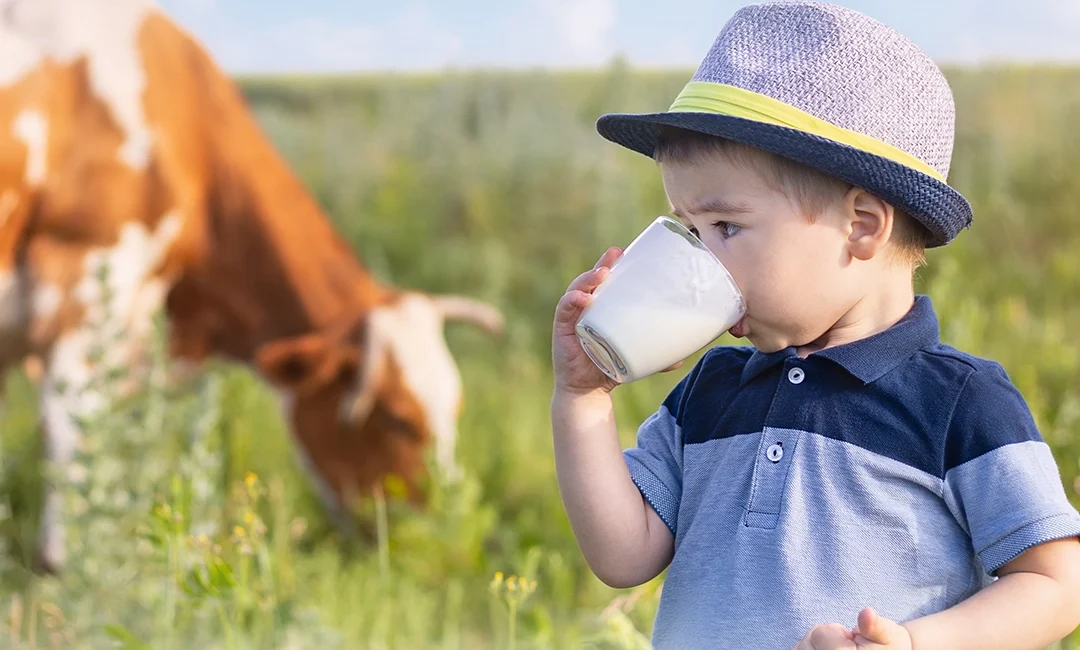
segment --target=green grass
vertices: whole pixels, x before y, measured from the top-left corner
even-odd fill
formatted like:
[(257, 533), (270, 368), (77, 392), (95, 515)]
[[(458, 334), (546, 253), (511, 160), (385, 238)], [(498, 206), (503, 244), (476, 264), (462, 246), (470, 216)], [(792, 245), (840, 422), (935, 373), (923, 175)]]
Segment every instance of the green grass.
[[(636, 72), (617, 65), (596, 73), (467, 73), (405, 77), (260, 78), (241, 81), (259, 120), (369, 268), (384, 281), (425, 290), (463, 292), (493, 301), (508, 314), (508, 335), (496, 341), (466, 326), (450, 325), (447, 334), (467, 384), (458, 455), (467, 478), (455, 488), (433, 488), (431, 510), (413, 513), (393, 499), (369, 502), (362, 516), (369, 534), (359, 542), (342, 541), (324, 516), (296, 461), (269, 391), (241, 367), (216, 364), (183, 391), (150, 381), (145, 392), (89, 427), (86, 481), (66, 490), (75, 510), (72, 569), (60, 579), (36, 579), (28, 571), (40, 498), (34, 391), (17, 372), (9, 374), (0, 434), (0, 648), (508, 648), (646, 648), (662, 579), (633, 590), (611, 590), (591, 575), (580, 556), (561, 505), (554, 474), (549, 425), (551, 315), (567, 283), (611, 244), (624, 244), (666, 206), (660, 179), (652, 162), (605, 142), (592, 129), (601, 112), (665, 109), (690, 73)], [(948, 248), (931, 251), (917, 289), (933, 297), (946, 343), (1001, 361), (1025, 396), (1054, 453), (1074, 504), (1080, 445), (1080, 302), (1080, 222), (1075, 216), (1080, 199), (1080, 142), (1073, 126), (1080, 118), (1080, 69), (1017, 68), (988, 71), (947, 70), (956, 91), (958, 134), (951, 181), (974, 202), (976, 224)], [(632, 445), (635, 430), (690, 364), (615, 392), (621, 442)]]

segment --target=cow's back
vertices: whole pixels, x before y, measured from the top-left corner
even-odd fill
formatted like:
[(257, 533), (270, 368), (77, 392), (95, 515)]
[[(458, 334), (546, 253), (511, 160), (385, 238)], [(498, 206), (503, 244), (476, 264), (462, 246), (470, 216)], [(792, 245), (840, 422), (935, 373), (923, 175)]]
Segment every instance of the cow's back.
[[(212, 118), (206, 112), (207, 76), (199, 70), (207, 64), (200, 48), (150, 3), (143, 0), (84, 2), (77, 0), (0, 0), (0, 277), (0, 287), (7, 327), (3, 329), (9, 357), (21, 346), (26, 351), (44, 350), (74, 327), (90, 319), (108, 321), (116, 327), (146, 328), (148, 313), (161, 305), (184, 260), (191, 259), (199, 234), (208, 176), (205, 126)], [(101, 269), (108, 268), (109, 278), (102, 280)]]

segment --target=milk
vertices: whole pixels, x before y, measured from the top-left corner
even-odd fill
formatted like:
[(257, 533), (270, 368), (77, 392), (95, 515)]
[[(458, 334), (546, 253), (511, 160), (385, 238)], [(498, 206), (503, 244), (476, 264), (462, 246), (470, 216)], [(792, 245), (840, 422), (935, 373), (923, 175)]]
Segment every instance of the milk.
[(619, 383), (628, 383), (660, 371), (689, 356), (718, 337), (737, 323), (746, 312), (743, 298), (727, 270), (698, 239), (678, 222), (666, 217), (659, 217), (628, 246), (605, 280), (593, 293), (594, 299), (584, 311), (575, 329), (584, 351), (603, 372)]

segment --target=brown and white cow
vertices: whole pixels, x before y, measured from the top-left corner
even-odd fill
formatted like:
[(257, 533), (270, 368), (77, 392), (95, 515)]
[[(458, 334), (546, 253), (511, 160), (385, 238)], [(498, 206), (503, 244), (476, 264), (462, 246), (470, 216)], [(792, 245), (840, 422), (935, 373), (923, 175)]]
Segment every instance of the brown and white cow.
[[(259, 128), (233, 82), (217, 68), (202, 46), (147, 0), (0, 0), (0, 370), (33, 356), (41, 359), (40, 413), (47, 457), (62, 469), (70, 462), (79, 434), (74, 418), (93, 415), (106, 401), (93, 385), (89, 349), (106, 334), (123, 331), (126, 337), (108, 344), (108, 362), (134, 365), (149, 333), (152, 313), (166, 310), (172, 357), (195, 363), (214, 354), (252, 366), (279, 390), (301, 456), (328, 507), (339, 513), (390, 471), (404, 477), (417, 504), (426, 446), (433, 442), (438, 467), (455, 476), (454, 451), (462, 389), (458, 370), (443, 337), (444, 319), (463, 319), (498, 333), (503, 316), (491, 305), (461, 296), (435, 296), (382, 285), (365, 270)], [(63, 512), (56, 491), (47, 486), (37, 554), (44, 568), (56, 570), (64, 561)]]

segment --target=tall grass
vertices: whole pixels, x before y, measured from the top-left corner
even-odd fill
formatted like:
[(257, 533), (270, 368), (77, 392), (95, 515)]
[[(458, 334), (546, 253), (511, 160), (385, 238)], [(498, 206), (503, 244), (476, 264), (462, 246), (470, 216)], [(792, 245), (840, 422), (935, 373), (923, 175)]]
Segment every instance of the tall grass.
[[(623, 244), (668, 206), (653, 163), (600, 139), (592, 125), (601, 112), (665, 109), (690, 73), (642, 73), (618, 64), (597, 73), (526, 73), (242, 80), (259, 120), (368, 267), (385, 282), (432, 291), (464, 292), (493, 301), (508, 313), (508, 333), (498, 341), (464, 326), (450, 325), (447, 335), (464, 374), (466, 395), (458, 454), (467, 476), (451, 489), (432, 485), (431, 508), (420, 514), (400, 505), (393, 482), (360, 513), (370, 535), (356, 543), (338, 537), (296, 462), (270, 392), (242, 368), (216, 363), (188, 386), (168, 386), (152, 368), (145, 391), (91, 423), (74, 482), (64, 487), (73, 509), (71, 570), (58, 579), (37, 579), (29, 573), (40, 495), (34, 390), (19, 373), (10, 373), (0, 426), (0, 647), (21, 648), (355, 648), (645, 648), (663, 576), (635, 590), (612, 590), (593, 577), (581, 559), (560, 502), (554, 475), (548, 418), (552, 308), (568, 282), (612, 244)], [(951, 246), (931, 251), (917, 288), (933, 298), (946, 342), (1002, 362), (1028, 400), (1075, 504), (1080, 444), (1080, 302), (1080, 224), (1074, 206), (1080, 203), (1080, 138), (1072, 127), (1080, 117), (1080, 70), (1045, 69), (947, 70), (958, 100), (958, 136), (951, 180), (975, 205), (976, 223)], [(632, 445), (636, 428), (686, 370), (624, 386), (614, 393), (621, 441)]]

